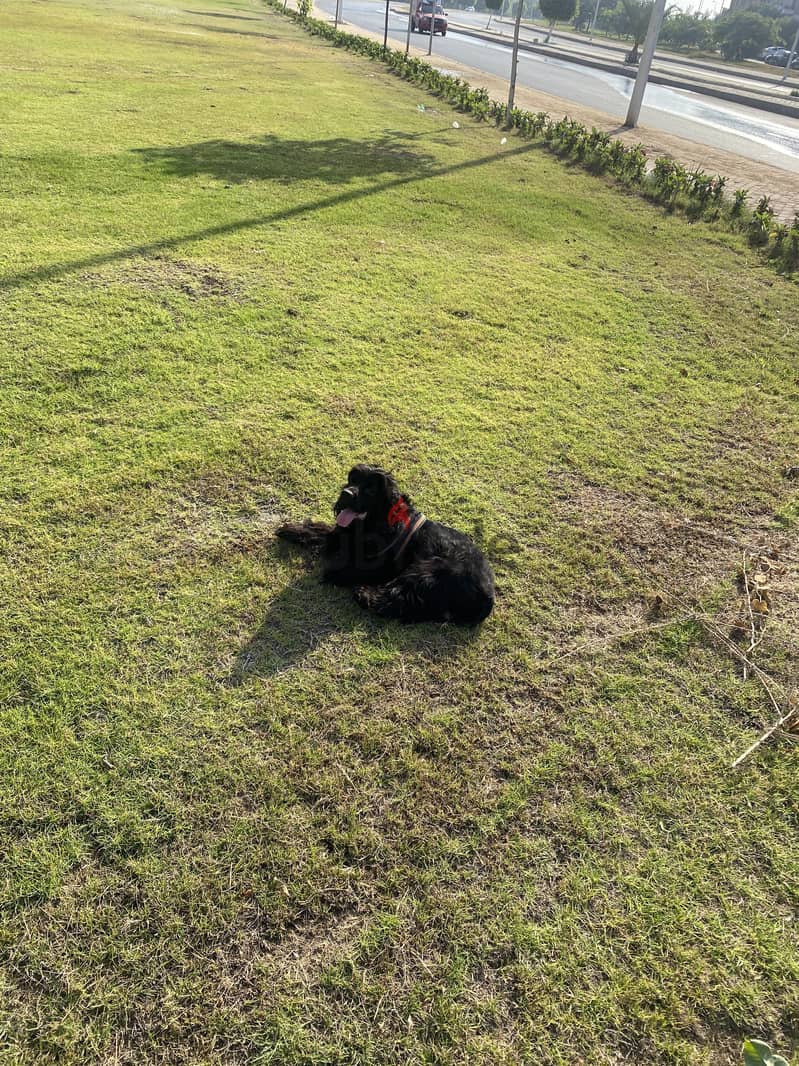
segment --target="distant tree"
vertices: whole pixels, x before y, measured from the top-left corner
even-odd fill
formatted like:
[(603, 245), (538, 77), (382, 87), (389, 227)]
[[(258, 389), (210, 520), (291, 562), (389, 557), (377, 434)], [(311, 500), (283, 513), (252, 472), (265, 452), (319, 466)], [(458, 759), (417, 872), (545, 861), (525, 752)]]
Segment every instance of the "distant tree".
[(790, 48), (793, 42), (799, 24), (799, 20), (795, 15), (778, 19), (778, 34), (777, 43), (784, 44), (786, 48)]
[(713, 23), (709, 17), (692, 15), (682, 12), (677, 12), (672, 14), (664, 21), (659, 40), (664, 44), (678, 50), (689, 49), (711, 49), (714, 43), (713, 34)]
[(728, 60), (740, 60), (756, 56), (771, 43), (777, 31), (774, 21), (754, 11), (740, 11), (721, 15), (714, 22), (714, 37), (723, 57)]
[(772, 5), (764, 3), (757, 5), (757, 13), (768, 19), (778, 19), (782, 17), (783, 11), (780, 5)]
[(652, 0), (645, 0), (641, 2), (637, 0), (620, 0), (620, 4), (624, 14), (624, 21), (627, 27), (626, 33), (633, 38), (633, 46), (632, 53), (637, 59), (638, 49), (643, 42), (649, 25), (654, 5)]
[(489, 16), (486, 29), (490, 28), (491, 22), (493, 15), (501, 11), (504, 5), (504, 0), (484, 0), (486, 9), (489, 11)]
[[(630, 61), (635, 62), (638, 57), (638, 49), (645, 39), (653, 8), (653, 0), (618, 0), (616, 7), (606, 14), (605, 22), (612, 30), (620, 36), (629, 37), (633, 39), (633, 47), (630, 54)], [(673, 9), (669, 7), (666, 11), (667, 15)]]
[(614, 5), (599, 9), (598, 24), (604, 32), (621, 37), (625, 35), (624, 24), (624, 15), (618, 2)]
[(542, 16), (549, 21), (549, 27), (545, 43), (549, 41), (554, 25), (556, 21), (569, 21), (574, 17), (577, 0), (539, 0), (539, 6)]
[(587, 29), (590, 25), (593, 16), (594, 4), (594, 0), (578, 0), (577, 7), (573, 22), (574, 29), (578, 31)]

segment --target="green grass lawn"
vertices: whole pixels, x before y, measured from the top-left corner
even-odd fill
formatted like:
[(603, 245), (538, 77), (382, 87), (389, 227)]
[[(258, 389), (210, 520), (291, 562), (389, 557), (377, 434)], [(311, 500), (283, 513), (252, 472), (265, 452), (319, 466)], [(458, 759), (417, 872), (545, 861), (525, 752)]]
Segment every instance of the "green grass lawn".
[[(736, 773), (729, 764), (775, 717), (764, 692), (689, 614), (697, 602), (726, 628), (742, 608), (736, 578), (745, 546), (771, 553), (773, 604), (757, 659), (787, 693), (799, 673), (795, 483), (783, 471), (799, 461), (797, 293), (732, 235), (674, 218), (499, 131), (473, 123), (367, 62), (318, 42), (253, 0), (189, 0), (174, 7), (123, 0), (5, 1), (1, 16), (0, 391), (0, 588), (0, 1064), (17, 1064), (609, 1064), (737, 1062), (742, 1038), (759, 1035), (787, 1054), (799, 1041), (797, 748), (778, 737)], [(280, 519), (326, 516), (354, 459), (389, 466), (426, 514), (474, 533), (495, 562), (497, 610), (479, 632), (382, 624), (318, 581), (311, 564), (272, 540)], [(646, 603), (665, 591), (666, 616), (651, 622)]]

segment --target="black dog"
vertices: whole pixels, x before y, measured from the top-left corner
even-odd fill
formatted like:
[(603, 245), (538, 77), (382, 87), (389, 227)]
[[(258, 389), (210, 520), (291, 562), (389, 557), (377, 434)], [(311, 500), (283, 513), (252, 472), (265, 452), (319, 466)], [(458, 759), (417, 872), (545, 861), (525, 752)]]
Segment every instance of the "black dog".
[(321, 547), (323, 560), (323, 582), (354, 587), (355, 598), (361, 606), (374, 609), (379, 615), (407, 622), (450, 622), (476, 626), (490, 614), (494, 604), (493, 574), (483, 554), (465, 534), (427, 519), (414, 508), (409, 498), (400, 492), (392, 476), (379, 468), (359, 464), (350, 471), (347, 482), (334, 507), (335, 525), (312, 522), (282, 525), (276, 532), (279, 537), (306, 547)]

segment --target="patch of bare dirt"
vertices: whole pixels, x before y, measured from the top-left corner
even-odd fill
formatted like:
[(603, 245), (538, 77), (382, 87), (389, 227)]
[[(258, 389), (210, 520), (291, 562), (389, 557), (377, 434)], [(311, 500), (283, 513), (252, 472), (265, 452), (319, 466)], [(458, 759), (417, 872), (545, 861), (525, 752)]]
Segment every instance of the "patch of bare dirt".
[(163, 254), (156, 254), (151, 256), (135, 258), (103, 271), (84, 274), (82, 279), (98, 285), (122, 284), (132, 286), (150, 293), (162, 293), (177, 292), (194, 300), (222, 300), (239, 299), (243, 291), (240, 282), (211, 265), (175, 259)]
[(762, 515), (753, 516), (750, 527), (738, 530), (696, 522), (648, 499), (589, 482), (570, 472), (551, 473), (559, 518), (617, 551), (625, 567), (641, 577), (635, 597), (608, 609), (595, 604), (589, 595), (559, 612), (558, 627), (560, 649), (554, 660), (602, 649), (671, 622), (708, 602), (713, 605), (707, 620), (776, 678), (787, 693), (795, 685), (799, 672), (799, 559), (794, 538)]
[[(266, 967), (282, 980), (308, 988), (316, 986), (324, 970), (350, 952), (367, 925), (367, 916), (357, 913), (345, 913), (341, 916), (308, 924), (290, 932), (280, 943), (272, 946), (267, 958)], [(261, 965), (265, 961), (261, 956)]]
[(184, 498), (176, 502), (170, 523), (173, 535), (160, 558), (162, 562), (199, 559), (217, 563), (236, 555), (262, 555), (274, 539), (274, 530), (283, 517), (266, 504), (255, 507), (233, 511), (218, 508)]
[(583, 529), (587, 535), (609, 544), (651, 584), (672, 585), (675, 575), (679, 574), (681, 586), (696, 596), (716, 584), (723, 575), (731, 572), (736, 547), (723, 538), (719, 539), (712, 530), (699, 526), (646, 498), (620, 492), (603, 485), (593, 484), (570, 473), (551, 474), (558, 515), (571, 526)]
[(793, 544), (789, 535), (775, 526), (770, 517), (764, 514), (750, 515), (748, 528), (711, 525), (695, 521), (645, 497), (624, 493), (603, 485), (593, 484), (572, 473), (556, 472), (549, 477), (555, 492), (557, 514), (570, 524), (611, 544), (629, 564), (654, 586), (660, 584), (667, 588), (678, 585), (683, 594), (698, 598), (716, 586), (720, 580), (736, 574), (742, 551), (766, 550), (779, 556), (790, 555)]

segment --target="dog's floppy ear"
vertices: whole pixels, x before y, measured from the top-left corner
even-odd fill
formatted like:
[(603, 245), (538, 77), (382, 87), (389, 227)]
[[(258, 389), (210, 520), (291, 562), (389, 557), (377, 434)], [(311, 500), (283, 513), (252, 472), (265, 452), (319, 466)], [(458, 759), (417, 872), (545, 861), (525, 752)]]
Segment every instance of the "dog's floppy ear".
[(388, 472), (378, 468), (375, 472), (380, 478), (382, 482), (381, 490), (387, 510), (403, 496), (394, 477)]
[(386, 499), (386, 503), (390, 506), (400, 498), (400, 486), (398, 486), (391, 474), (386, 470), (375, 470), (382, 483), (382, 492)]

